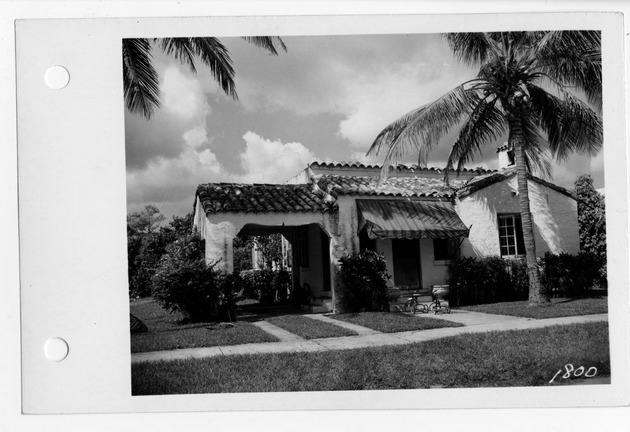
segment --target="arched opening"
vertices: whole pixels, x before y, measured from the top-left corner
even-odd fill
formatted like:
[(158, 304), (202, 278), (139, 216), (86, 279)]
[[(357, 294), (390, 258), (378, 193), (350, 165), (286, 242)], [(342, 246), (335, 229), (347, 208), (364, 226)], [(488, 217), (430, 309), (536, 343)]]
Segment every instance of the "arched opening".
[[(302, 225), (273, 225), (245, 224), (234, 240), (234, 270), (248, 278), (251, 271), (268, 278), (268, 283), (273, 283), (273, 277), (283, 280), (283, 273), (287, 274), (289, 278), (288, 286), (273, 287), (271, 297), (260, 297), (260, 293), (249, 293), (258, 295), (265, 303), (292, 304), (309, 312), (332, 312), (332, 278), (330, 252), (330, 238), (320, 224), (310, 223)], [(248, 262), (245, 255), (252, 254)]]

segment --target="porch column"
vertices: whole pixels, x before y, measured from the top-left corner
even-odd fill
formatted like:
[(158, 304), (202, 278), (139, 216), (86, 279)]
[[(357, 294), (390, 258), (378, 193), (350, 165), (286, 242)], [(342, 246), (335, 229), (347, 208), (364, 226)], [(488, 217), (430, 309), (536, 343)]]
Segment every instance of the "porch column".
[(233, 260), (233, 241), (239, 231), (242, 227), (228, 221), (224, 221), (216, 224), (210, 223), (206, 224), (205, 247), (205, 259), (207, 264), (216, 263), (215, 269), (232, 273), (234, 269)]

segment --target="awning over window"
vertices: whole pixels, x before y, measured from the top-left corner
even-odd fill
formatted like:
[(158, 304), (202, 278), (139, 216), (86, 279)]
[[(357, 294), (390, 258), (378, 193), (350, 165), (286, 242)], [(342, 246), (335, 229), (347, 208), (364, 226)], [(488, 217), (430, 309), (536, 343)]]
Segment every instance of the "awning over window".
[(447, 202), (427, 201), (392, 200), (356, 200), (359, 214), (359, 232), (365, 227), (368, 235), (371, 239), (380, 238), (400, 238), (404, 239), (427, 238), (468, 237), (469, 231), (455, 212), (452, 204)]

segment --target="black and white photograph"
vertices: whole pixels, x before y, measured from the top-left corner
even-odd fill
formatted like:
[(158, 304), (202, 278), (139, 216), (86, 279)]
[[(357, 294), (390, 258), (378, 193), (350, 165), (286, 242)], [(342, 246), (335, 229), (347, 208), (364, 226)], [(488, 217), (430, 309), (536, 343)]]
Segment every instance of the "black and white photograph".
[(483, 4), (428, 8), (408, 2), (376, 7), (337, 3), (324, 8), (294, 3), (247, 2), (239, 8), (216, 2), (90, 3), (38, 10), (12, 5), (0, 41), (9, 61), (0, 70), (0, 86), (14, 89), (0, 132), (6, 141), (0, 161), (8, 208), (0, 217), (12, 233), (1, 244), (15, 247), (14, 261), (3, 259), (0, 323), (0, 387), (0, 430), (118, 430), (229, 429), (284, 430), (439, 428), (445, 430), (625, 430), (613, 412), (630, 404), (627, 119), (625, 52), (630, 52), (623, 14), (591, 5), (584, 11), (545, 4), (540, 10)]
[(122, 44), (124, 94), (132, 386), (133, 395), (548, 386), (610, 384), (611, 372), (609, 354), (602, 93), (601, 32), (587, 30), (460, 33), (123, 39)]

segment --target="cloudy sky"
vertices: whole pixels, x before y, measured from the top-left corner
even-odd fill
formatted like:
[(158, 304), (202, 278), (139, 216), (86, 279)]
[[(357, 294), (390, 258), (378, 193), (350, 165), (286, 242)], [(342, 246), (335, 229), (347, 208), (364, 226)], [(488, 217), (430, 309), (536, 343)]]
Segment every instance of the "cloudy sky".
[[(476, 71), (455, 60), (442, 38), (437, 35), (370, 35), (366, 36), (329, 36), (283, 37), (288, 51), (276, 57), (238, 38), (221, 38), (230, 51), (236, 72), (236, 88), (240, 98), (236, 101), (226, 97), (203, 66), (199, 66), (196, 76), (175, 60), (154, 49), (154, 63), (160, 78), (162, 107), (148, 121), (138, 114), (125, 113), (128, 205), (128, 212), (138, 211), (148, 204), (154, 204), (170, 219), (172, 215), (184, 215), (192, 210), (196, 186), (201, 183), (232, 182), (282, 183), (304, 168), (310, 161), (358, 161), (366, 163), (380, 163), (382, 159), (368, 159), (365, 154), (377, 134), (392, 121), (414, 108), (431, 101), (466, 80), (474, 77)], [(603, 188), (603, 154), (595, 158), (575, 157), (554, 168), (553, 182), (571, 189), (577, 175), (588, 173), (593, 176), (597, 188)], [(452, 132), (431, 155), (429, 166), (443, 167), (451, 144), (456, 136)], [(497, 168), (494, 143), (470, 167)]]

